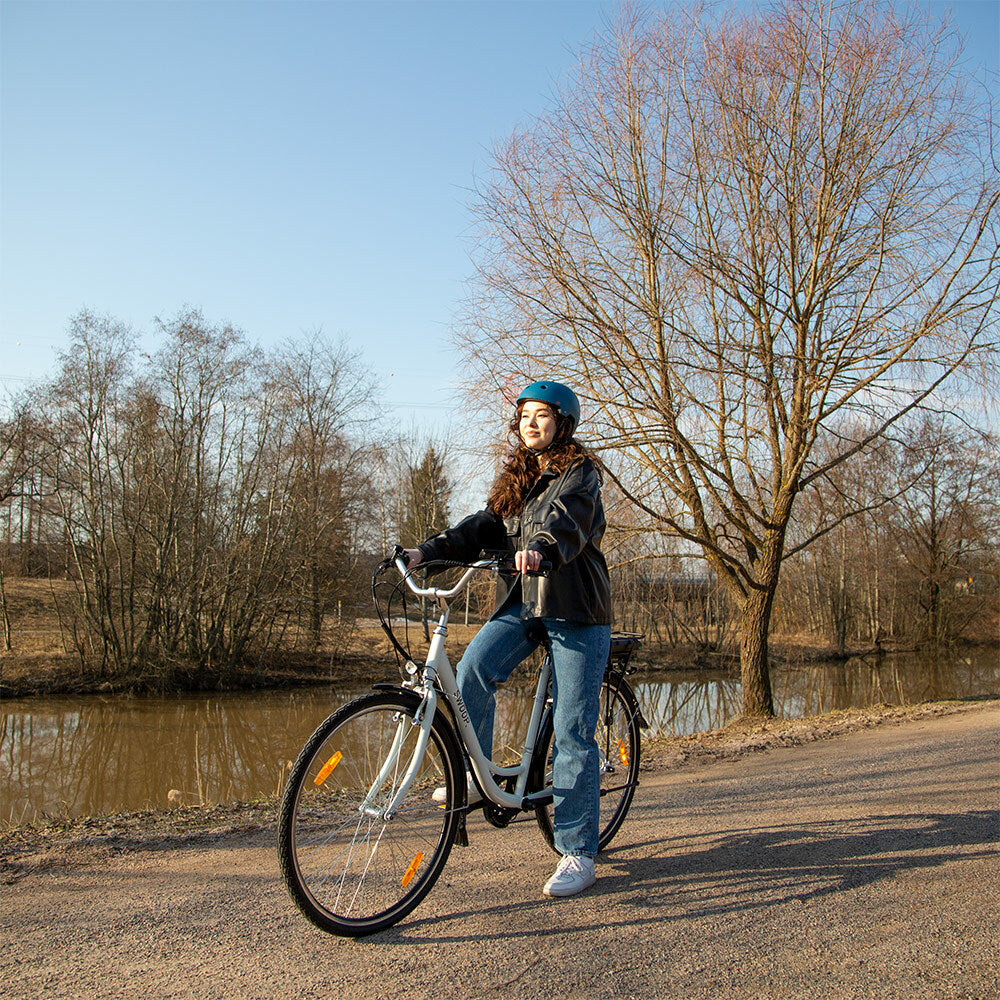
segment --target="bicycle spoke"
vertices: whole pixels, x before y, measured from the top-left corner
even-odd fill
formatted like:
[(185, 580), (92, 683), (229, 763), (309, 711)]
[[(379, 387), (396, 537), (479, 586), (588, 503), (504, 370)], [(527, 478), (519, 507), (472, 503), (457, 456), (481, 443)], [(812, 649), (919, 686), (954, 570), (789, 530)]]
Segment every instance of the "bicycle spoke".
[(442, 810), (430, 799), (431, 789), (442, 783), (457, 783), (458, 756), (450, 756), (434, 728), (405, 797), (389, 820), (384, 815), (412, 769), (421, 729), (412, 722), (418, 701), (401, 700), (402, 695), (380, 693), (366, 696), (335, 714), (316, 732), (291, 772), (279, 824), (279, 849), (283, 874), (295, 900), (311, 920), (328, 930), (357, 934), (395, 922), (418, 902), (440, 872), (457, 830), (457, 810)]

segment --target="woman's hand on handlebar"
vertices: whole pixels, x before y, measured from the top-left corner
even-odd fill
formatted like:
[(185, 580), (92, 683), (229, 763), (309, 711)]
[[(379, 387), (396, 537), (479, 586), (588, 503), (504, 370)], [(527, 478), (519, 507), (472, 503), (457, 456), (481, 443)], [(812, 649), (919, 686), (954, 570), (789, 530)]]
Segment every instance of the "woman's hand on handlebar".
[(403, 549), (404, 560), (408, 569), (412, 569), (418, 565), (422, 559), (422, 551), (418, 548), (412, 548), (410, 549)]
[(514, 558), (515, 569), (520, 573), (537, 572), (543, 561), (542, 553), (534, 549), (525, 549), (516, 552)]

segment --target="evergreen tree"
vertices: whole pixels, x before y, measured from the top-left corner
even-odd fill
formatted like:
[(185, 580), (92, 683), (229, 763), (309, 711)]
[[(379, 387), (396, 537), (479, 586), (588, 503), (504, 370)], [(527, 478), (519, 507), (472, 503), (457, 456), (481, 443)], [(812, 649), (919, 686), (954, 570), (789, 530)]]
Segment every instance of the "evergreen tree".
[(453, 486), (445, 470), (445, 455), (430, 445), (426, 450), (419, 464), (408, 464), (403, 485), (403, 518), (401, 526), (401, 543), (408, 547), (415, 545), (448, 526), (450, 516), (449, 505)]

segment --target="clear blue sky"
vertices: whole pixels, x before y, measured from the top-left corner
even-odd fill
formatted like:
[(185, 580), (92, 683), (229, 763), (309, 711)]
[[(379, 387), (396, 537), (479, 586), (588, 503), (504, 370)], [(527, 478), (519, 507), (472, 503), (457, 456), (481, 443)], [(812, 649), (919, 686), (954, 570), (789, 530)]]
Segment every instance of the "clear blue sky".
[[(71, 316), (85, 306), (149, 330), (154, 316), (172, 317), (185, 305), (199, 307), (210, 321), (231, 321), (264, 345), (316, 328), (347, 336), (375, 371), (400, 417), (436, 423), (445, 414), (460, 361), (451, 343), (450, 328), (470, 272), (467, 203), (472, 178), (484, 172), (491, 142), (544, 106), (548, 93), (612, 5), (572, 0), (521, 2), (196, 2), (55, 3), (0, 0), (0, 395), (51, 373)], [(969, 40), (968, 58), (996, 72), (1000, 61), (1000, 1), (926, 2), (936, 13), (950, 7)]]

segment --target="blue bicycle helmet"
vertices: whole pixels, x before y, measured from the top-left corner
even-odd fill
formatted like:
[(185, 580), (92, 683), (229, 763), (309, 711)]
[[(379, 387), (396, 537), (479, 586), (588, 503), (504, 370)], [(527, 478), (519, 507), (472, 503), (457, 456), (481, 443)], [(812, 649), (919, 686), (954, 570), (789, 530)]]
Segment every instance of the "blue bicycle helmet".
[(544, 402), (555, 407), (559, 413), (572, 419), (574, 430), (579, 426), (581, 412), (579, 399), (571, 389), (561, 383), (546, 380), (531, 383), (520, 394), (516, 402), (517, 406), (528, 400)]

